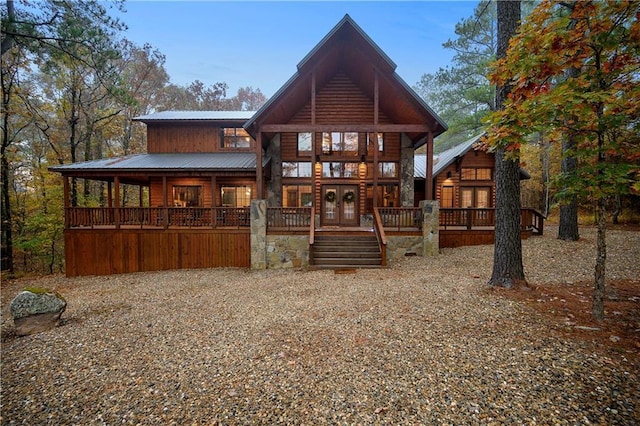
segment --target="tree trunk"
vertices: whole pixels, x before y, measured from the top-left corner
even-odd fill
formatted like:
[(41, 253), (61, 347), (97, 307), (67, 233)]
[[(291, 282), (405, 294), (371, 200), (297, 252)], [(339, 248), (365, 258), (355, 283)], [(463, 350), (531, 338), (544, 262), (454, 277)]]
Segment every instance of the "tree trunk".
[[(524, 281), (524, 270), (522, 260), (522, 248), (520, 230), (520, 200), (519, 159), (506, 158), (506, 148), (500, 145), (495, 152), (496, 206), (494, 259), (492, 276), (489, 281), (489, 285), (511, 288)], [(520, 20), (520, 1), (498, 1), (497, 6), (498, 34), (497, 53), (497, 59), (505, 57), (510, 38), (515, 34)], [(502, 109), (510, 89), (509, 86), (497, 87), (496, 94), (496, 109)]]
[(600, 197), (597, 202), (596, 216), (597, 226), (597, 233), (596, 244), (597, 250), (595, 272), (595, 277), (592, 312), (595, 319), (601, 322), (604, 318), (605, 275), (606, 253), (606, 203), (604, 197)]

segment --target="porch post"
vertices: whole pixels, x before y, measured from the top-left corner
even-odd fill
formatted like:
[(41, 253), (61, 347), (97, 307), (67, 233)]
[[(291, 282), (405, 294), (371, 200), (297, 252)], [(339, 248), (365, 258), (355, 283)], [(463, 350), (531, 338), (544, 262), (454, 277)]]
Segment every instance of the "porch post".
[(120, 203), (120, 183), (119, 178), (117, 175), (114, 179), (115, 193), (115, 202), (114, 217), (116, 230), (120, 228), (120, 209), (119, 211)]
[(373, 197), (373, 206), (374, 210), (377, 206), (378, 192), (378, 154), (379, 150), (377, 134), (377, 127), (379, 119), (379, 83), (378, 74), (377, 70), (374, 70), (374, 132), (373, 136), (374, 140), (373, 149), (374, 149), (373, 156), (373, 191), (372, 189)]
[(430, 130), (427, 135), (426, 154), (425, 158), (426, 164), (425, 189), (425, 200), (433, 200), (433, 171), (432, 167), (433, 163), (433, 134)]
[(257, 195), (257, 199), (262, 200), (263, 198), (263, 183), (262, 150), (262, 132), (258, 128), (256, 143), (256, 173)]
[(214, 175), (212, 176), (211, 177), (211, 207), (210, 205), (211, 213), (211, 228), (215, 228), (217, 224), (215, 211), (216, 203), (216, 184), (217, 184), (215, 175)]
[(167, 203), (167, 179), (166, 175), (162, 175), (162, 185), (163, 191), (162, 195), (163, 211), (163, 225), (165, 229), (167, 228), (169, 223)]
[(422, 211), (423, 221), (422, 227), (423, 239), (423, 257), (439, 255), (439, 200), (422, 200), (420, 203), (420, 207)]

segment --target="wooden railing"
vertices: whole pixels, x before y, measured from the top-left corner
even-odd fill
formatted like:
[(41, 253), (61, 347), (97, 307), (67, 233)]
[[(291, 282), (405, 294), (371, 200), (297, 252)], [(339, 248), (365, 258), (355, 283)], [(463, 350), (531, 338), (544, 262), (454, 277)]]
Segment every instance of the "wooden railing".
[(69, 228), (90, 227), (113, 227), (118, 228), (122, 226), (143, 228), (192, 227), (220, 228), (227, 227), (249, 227), (250, 221), (250, 209), (246, 207), (237, 208), (223, 207), (206, 208), (202, 207), (128, 207), (110, 208), (102, 207), (76, 207), (65, 209), (65, 226)]
[(379, 214), (382, 226), (386, 229), (391, 230), (421, 230), (423, 221), (422, 210), (420, 207), (379, 207), (375, 209)]
[(267, 210), (267, 229), (288, 230), (303, 230), (305, 231), (309, 229), (311, 222), (312, 208), (308, 207), (269, 207)]
[(380, 213), (379, 208), (374, 208), (374, 212), (373, 223), (374, 229), (378, 242), (380, 248), (381, 256), (381, 266), (387, 266), (387, 257), (386, 253), (387, 243), (385, 232)]
[[(476, 229), (486, 227), (491, 228), (495, 226), (495, 208), (440, 208), (439, 224), (443, 229), (456, 228)], [(544, 226), (544, 216), (539, 212), (531, 208), (521, 208), (521, 229), (532, 231), (537, 234), (542, 235)]]

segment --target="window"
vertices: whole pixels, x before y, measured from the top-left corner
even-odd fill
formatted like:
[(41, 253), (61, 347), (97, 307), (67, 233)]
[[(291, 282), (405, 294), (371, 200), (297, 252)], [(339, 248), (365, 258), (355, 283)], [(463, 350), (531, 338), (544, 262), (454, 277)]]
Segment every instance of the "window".
[(322, 177), (331, 178), (359, 178), (358, 170), (359, 163), (351, 163), (329, 162), (322, 162)]
[(251, 197), (251, 186), (241, 185), (239, 186), (222, 186), (221, 191), (222, 206), (226, 207), (247, 207), (250, 205)]
[(250, 137), (246, 130), (242, 128), (221, 128), (221, 148), (251, 148), (251, 142)]
[(379, 170), (378, 177), (394, 178), (398, 176), (396, 163), (392, 162), (381, 162), (377, 165), (379, 166)]
[(452, 208), (453, 206), (453, 201), (454, 187), (452, 186), (444, 186), (442, 187), (441, 198), (441, 207), (446, 208)]
[(282, 177), (311, 177), (312, 173), (312, 167), (310, 162), (282, 162)]
[(461, 180), (492, 180), (492, 168), (462, 168), (461, 173)]
[(377, 137), (378, 149), (379, 153), (384, 151), (384, 138), (383, 133), (368, 133), (367, 136), (367, 153), (373, 153), (374, 149), (374, 144), (376, 136)]
[(468, 207), (482, 208), (486, 208), (490, 207), (491, 201), (490, 199), (491, 195), (491, 188), (487, 187), (466, 187), (460, 189), (461, 203), (461, 207), (467, 208)]
[(310, 156), (312, 152), (312, 133), (308, 132), (303, 133), (298, 133), (297, 138), (297, 148), (299, 156)]
[(201, 199), (202, 187), (200, 186), (173, 186), (173, 205), (176, 207), (202, 207), (202, 197)]
[(312, 190), (310, 185), (283, 185), (283, 207), (311, 207), (313, 202)]
[(333, 154), (342, 155), (358, 155), (358, 132), (325, 132), (322, 136), (322, 150), (325, 155)]

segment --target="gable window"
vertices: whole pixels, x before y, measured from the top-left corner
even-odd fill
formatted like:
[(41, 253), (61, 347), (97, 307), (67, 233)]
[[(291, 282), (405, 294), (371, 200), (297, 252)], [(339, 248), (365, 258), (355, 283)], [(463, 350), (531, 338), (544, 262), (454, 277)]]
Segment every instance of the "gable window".
[(173, 186), (173, 203), (174, 207), (202, 207), (202, 197), (201, 199), (202, 187), (200, 186)]
[(251, 148), (251, 143), (250, 136), (246, 130), (242, 128), (221, 128), (221, 148)]
[(298, 133), (297, 138), (297, 148), (299, 156), (310, 156), (312, 152), (312, 132), (305, 132), (303, 133)]
[(311, 177), (312, 173), (312, 168), (310, 162), (282, 162), (282, 177)]
[(250, 205), (251, 197), (251, 187), (244, 185), (240, 185), (238, 186), (222, 186), (221, 191), (222, 206), (226, 207), (247, 207)]
[(322, 150), (325, 155), (335, 154), (338, 155), (358, 155), (358, 132), (326, 132), (322, 134)]
[(492, 168), (461, 168), (461, 180), (492, 180)]
[(367, 133), (367, 153), (373, 153), (374, 149), (374, 143), (377, 138), (378, 149), (379, 153), (384, 151), (384, 134), (379, 132), (380, 133)]

